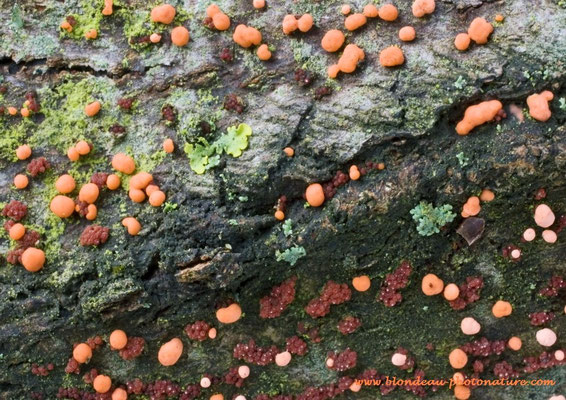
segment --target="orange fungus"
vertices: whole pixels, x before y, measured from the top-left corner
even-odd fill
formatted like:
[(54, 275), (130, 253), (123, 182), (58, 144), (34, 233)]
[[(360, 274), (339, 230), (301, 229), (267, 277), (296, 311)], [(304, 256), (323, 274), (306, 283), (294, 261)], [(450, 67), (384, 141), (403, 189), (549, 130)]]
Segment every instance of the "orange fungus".
[(354, 277), (352, 281), (352, 285), (354, 289), (360, 292), (364, 292), (368, 290), (369, 289), (371, 285), (371, 281), (368, 275), (362, 275), (360, 276)]
[(86, 105), (84, 111), (87, 116), (92, 117), (98, 114), (101, 108), (101, 104), (98, 100), (93, 102)]
[(230, 25), (230, 19), (227, 15), (222, 12), (217, 12), (212, 18), (212, 19), (215, 29), (222, 31), (229, 29)]
[(500, 318), (508, 316), (512, 313), (512, 307), (510, 303), (506, 301), (499, 300), (493, 305), (492, 310), (493, 315), (497, 318)]
[(114, 400), (127, 400), (128, 396), (127, 391), (121, 388), (117, 388), (113, 391), (111, 399)]
[(141, 224), (135, 218), (131, 217), (127, 217), (122, 220), (122, 225), (126, 227), (129, 234), (132, 235), (136, 235), (140, 232), (141, 228)]
[(70, 198), (66, 196), (60, 195), (56, 195), (52, 200), (50, 204), (50, 210), (56, 215), (61, 218), (66, 218), (72, 215), (74, 211), (75, 207), (75, 202)]
[(55, 187), (58, 192), (62, 194), (67, 194), (72, 192), (75, 188), (76, 184), (74, 179), (71, 175), (65, 174), (63, 175), (62, 175), (57, 179), (55, 183)]
[(15, 223), (9, 230), (9, 235), (12, 240), (17, 240), (21, 239), (24, 235), (26, 230), (24, 226), (20, 223)]
[(113, 168), (120, 172), (128, 175), (133, 173), (135, 169), (135, 163), (133, 159), (129, 156), (123, 153), (117, 153), (112, 160), (112, 164)]
[(473, 20), (468, 29), (468, 34), (473, 41), (477, 44), (483, 44), (487, 43), (489, 35), (493, 32), (494, 29), (491, 23), (488, 22), (483, 18), (478, 17)]
[(399, 47), (394, 46), (390, 46), (381, 51), (379, 58), (381, 65), (385, 67), (391, 67), (398, 66), (403, 64), (405, 60), (404, 55), (402, 51)]
[(97, 393), (106, 393), (110, 390), (112, 383), (111, 378), (105, 375), (97, 375), (94, 379), (93, 383), (93, 387)]
[(319, 207), (324, 203), (325, 199), (324, 191), (322, 187), (319, 183), (313, 183), (308, 186), (306, 190), (305, 195), (306, 199), (310, 206), (315, 207)]
[(464, 51), (468, 49), (471, 41), (470, 36), (466, 33), (459, 33), (455, 38), (454, 43), (455, 47), (460, 51)]
[(171, 40), (173, 44), (179, 47), (183, 47), (184, 46), (189, 42), (190, 36), (189, 32), (186, 27), (180, 26), (176, 26), (178, 27), (173, 28), (171, 32)]
[(112, 349), (116, 350), (120, 350), (124, 348), (126, 346), (128, 339), (126, 333), (122, 330), (114, 330), (110, 335), (109, 339), (109, 343)]
[(408, 42), (413, 41), (416, 37), (416, 33), (415, 29), (411, 26), (405, 26), (399, 30), (399, 39), (402, 41)]
[(27, 187), (29, 183), (29, 180), (27, 176), (22, 174), (17, 174), (14, 178), (13, 182), (15, 187), (18, 189), (23, 189)]
[(168, 342), (162, 345), (158, 353), (158, 361), (164, 366), (172, 366), (178, 361), (182, 354), (183, 349), (183, 345), (182, 341), (178, 338), (173, 338)]
[(262, 37), (261, 33), (256, 29), (252, 27), (249, 27), (243, 24), (239, 24), (236, 28), (233, 34), (233, 39), (236, 43), (242, 47), (247, 48), (253, 45), (258, 45), (261, 43)]
[(304, 14), (299, 18), (297, 23), (298, 29), (302, 32), (308, 32), (312, 27), (314, 23), (313, 18), (310, 14)]
[(444, 286), (444, 282), (434, 274), (428, 274), (423, 277), (422, 284), (422, 290), (425, 295), (430, 296), (436, 295), (442, 293)]
[(83, 201), (89, 204), (90, 204), (94, 203), (97, 199), (99, 195), (99, 189), (97, 185), (93, 183), (88, 183), (84, 185), (80, 188), (79, 195), (79, 201)]
[(272, 54), (267, 45), (268, 44), (263, 44), (257, 48), (257, 55), (260, 60), (265, 61), (269, 60), (271, 58)]
[(378, 16), (379, 15), (379, 11), (375, 5), (373, 4), (366, 4), (368, 5), (364, 6), (363, 13), (364, 16), (368, 18), (374, 18)]
[(398, 11), (397, 9), (394, 5), (390, 4), (385, 4), (379, 8), (379, 16), (382, 20), (389, 21), (394, 21), (397, 19), (398, 15)]
[(163, 148), (166, 153), (173, 153), (175, 146), (174, 148), (174, 143), (172, 139), (168, 138), (163, 143)]
[(106, 182), (107, 187), (111, 190), (115, 190), (119, 188), (121, 184), (121, 181), (119, 176), (115, 174), (111, 174), (109, 175), (108, 176)]
[(157, 22), (165, 24), (169, 24), (173, 21), (176, 14), (176, 10), (172, 5), (168, 4), (164, 4), (153, 8), (151, 12), (151, 18), (152, 22)]
[(22, 253), (21, 260), (22, 264), (26, 270), (32, 272), (36, 272), (42, 269), (44, 265), (45, 261), (45, 253), (40, 249), (33, 247), (29, 247)]
[(468, 107), (465, 112), (464, 117), (456, 126), (456, 130), (459, 135), (466, 135), (472, 131), (476, 127), (493, 120), (502, 109), (503, 106), (501, 102), (497, 100), (492, 100), (479, 103), (479, 104)]
[(78, 363), (82, 364), (88, 362), (92, 356), (92, 350), (90, 346), (88, 344), (84, 343), (80, 343), (74, 348), (73, 353), (73, 357)]
[(282, 27), (284, 34), (288, 35), (298, 29), (298, 22), (294, 15), (287, 14), (284, 18), (282, 23)]
[(241, 316), (242, 312), (241, 307), (237, 303), (233, 303), (227, 307), (221, 308), (216, 311), (216, 316), (219, 322), (226, 324), (230, 324), (235, 322), (239, 320)]
[(412, 12), (414, 16), (418, 18), (423, 17), (428, 14), (430, 14), (434, 12), (435, 8), (435, 0), (415, 0), (412, 5)]
[(353, 31), (365, 25), (367, 21), (366, 16), (362, 14), (357, 13), (351, 15), (346, 18), (344, 24), (346, 29), (350, 31)]
[(458, 348), (452, 351), (449, 355), (449, 361), (451, 366), (456, 369), (460, 369), (462, 368), (467, 364), (468, 358), (466, 354), (463, 350), (462, 350)]
[(323, 49), (329, 52), (335, 52), (339, 50), (342, 46), (345, 40), (345, 37), (342, 31), (335, 29), (327, 31), (321, 41), (321, 45)]
[(16, 155), (19, 160), (24, 160), (30, 157), (32, 153), (32, 150), (30, 146), (28, 145), (20, 145), (16, 150)]
[(544, 122), (548, 120), (552, 115), (551, 111), (549, 107), (549, 103), (554, 97), (553, 93), (547, 90), (539, 94), (534, 94), (527, 97), (527, 104), (529, 108), (529, 114), (536, 120)]

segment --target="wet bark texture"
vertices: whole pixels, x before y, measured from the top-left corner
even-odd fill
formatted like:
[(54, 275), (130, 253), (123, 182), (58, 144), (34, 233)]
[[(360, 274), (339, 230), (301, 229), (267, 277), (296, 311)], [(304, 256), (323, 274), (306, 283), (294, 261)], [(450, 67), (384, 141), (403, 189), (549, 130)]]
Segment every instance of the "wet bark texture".
[[(202, 25), (208, 2), (171, 2), (180, 12), (175, 23), (187, 26), (192, 39), (184, 49), (172, 46), (166, 38), (158, 46), (135, 42), (152, 31), (147, 1), (116, 0), (114, 14), (98, 21), (99, 38), (93, 41), (62, 34), (58, 26), (66, 16), (92, 13), (91, 23), (99, 17), (103, 2), (46, 0), (10, 2), (0, 0), (0, 73), (6, 90), (0, 105), (20, 106), (27, 91), (36, 89), (42, 110), (26, 121), (5, 114), (1, 119), (0, 202), (18, 199), (29, 205), (25, 225), (42, 233), (40, 245), (47, 253), (46, 267), (36, 275), (0, 259), (0, 399), (26, 399), (35, 391), (52, 400), (60, 386), (85, 387), (81, 377), (93, 367), (121, 384), (138, 377), (148, 382), (162, 377), (183, 385), (198, 382), (203, 373), (221, 375), (241, 362), (231, 358), (234, 344), (254, 338), (258, 344), (284, 346), (285, 338), (295, 335), (299, 321), (320, 329), (323, 341), (309, 344), (309, 355), (294, 358), (289, 367), (252, 367), (252, 374), (240, 391), (224, 384), (214, 388), (228, 399), (238, 392), (251, 398), (259, 393), (299, 393), (307, 387), (335, 383), (340, 375), (355, 376), (371, 366), (383, 374), (412, 377), (390, 365), (391, 356), (400, 345), (409, 350), (429, 378), (451, 377), (447, 356), (451, 349), (471, 340), (458, 329), (462, 317), (473, 316), (483, 325), (481, 335), (493, 340), (521, 336), (524, 349), (494, 357), (484, 377), (491, 377), (494, 363), (504, 360), (519, 368), (524, 357), (542, 353), (528, 318), (530, 312), (552, 311), (559, 315), (549, 324), (559, 335), (557, 347), (565, 347), (564, 296), (546, 300), (537, 294), (553, 274), (565, 274), (564, 233), (553, 246), (543, 242), (519, 243), (523, 230), (533, 225), (534, 192), (542, 186), (549, 193), (545, 201), (559, 215), (566, 212), (566, 107), (565, 103), (566, 11), (563, 0), (438, 1), (435, 14), (419, 20), (411, 16), (409, 0), (396, 1), (401, 17), (392, 23), (371, 19), (363, 29), (347, 34), (347, 41), (363, 48), (367, 57), (354, 73), (326, 82), (326, 68), (340, 57), (320, 49), (321, 36), (329, 29), (344, 27), (339, 1), (268, 2), (265, 11), (255, 11), (250, 2), (218, 1), (220, 8), (232, 18), (232, 30), (220, 33)], [(95, 172), (111, 172), (110, 159), (118, 151), (128, 151), (167, 194), (167, 207), (131, 203), (125, 190), (101, 192), (96, 223), (111, 228), (110, 240), (97, 248), (80, 247), (78, 237), (88, 222), (75, 216), (62, 222), (48, 211), (56, 177), (71, 170), (80, 186)], [(421, 201), (452, 205), (458, 214), (467, 197), (479, 194), (484, 187), (494, 190), (496, 198), (481, 209), (486, 231), (471, 247), (456, 233), (461, 217), (430, 237), (419, 236), (409, 211)], [(63, 373), (74, 344), (119, 328), (148, 341), (142, 357), (125, 362), (105, 345), (76, 376)], [(199, 175), (191, 169), (183, 146), (204, 139), (210, 143), (241, 121), (254, 130), (241, 157), (221, 156), (219, 165)], [(454, 312), (441, 297), (424, 297), (419, 284), (425, 273), (435, 273), (448, 284), (481, 274), (486, 282), (479, 302)], [(315, 321), (303, 309), (329, 279), (345, 284), (361, 273), (372, 277), (372, 288)], [(385, 162), (386, 168), (344, 185), (320, 208), (306, 207), (302, 194), (308, 183), (330, 181), (337, 171), (368, 162)], [(564, 369), (559, 367), (532, 375), (561, 380), (561, 387), (479, 388), (472, 392), (475, 399), (545, 399), (564, 390)], [(463, 138), (453, 129), (467, 106), (494, 97), (504, 103), (508, 118), (482, 126)], [(259, 318), (259, 301), (273, 286), (294, 275), (298, 276), (296, 299), (282, 317), (271, 321)], [(414, 271), (401, 304), (391, 309), (376, 301), (383, 278), (404, 260), (410, 260)], [(458, 53), (452, 39), (478, 15), (492, 22), (496, 14), (504, 15), (487, 44)], [(26, 162), (13, 159), (16, 146), (26, 142), (33, 146), (33, 157), (46, 156), (53, 168), (32, 180), (28, 188), (19, 192), (10, 185), (14, 175), (25, 170)], [(254, 50), (237, 47), (230, 34), (238, 22), (259, 28), (265, 43), (274, 46), (272, 61), (259, 62)], [(525, 98), (546, 88), (554, 93), (551, 119), (544, 124), (528, 117)], [(325, 354), (349, 347), (359, 353), (355, 370), (339, 374), (324, 367)], [(160, 367), (155, 356), (161, 344), (177, 335), (186, 343), (182, 359), (173, 367)], [(312, 13), (316, 25), (310, 32), (283, 36), (280, 24), (285, 14)], [(218, 339), (195, 345), (182, 331), (185, 325), (201, 318), (219, 329)], [(213, 315), (216, 306), (230, 300), (239, 302), (246, 315), (235, 325), (219, 326)], [(379, 65), (379, 50), (399, 44), (407, 58), (404, 66), (387, 70)], [(94, 152), (72, 165), (64, 154), (79, 138), (93, 142)], [(288, 237), (272, 214), (281, 195), (288, 197), (286, 215), (293, 228)], [(294, 266), (276, 259), (276, 252), (301, 245), (307, 253)], [(513, 316), (497, 321), (491, 314), (491, 305), (500, 298), (513, 303)], [(363, 327), (345, 337), (335, 327), (347, 315), (360, 317)], [(144, 226), (139, 236), (130, 237), (119, 222), (131, 214)], [(523, 248), (522, 260), (514, 264), (502, 256), (502, 248), (511, 243)], [(246, 105), (243, 114), (223, 109), (228, 94), (238, 95)], [(103, 104), (101, 114), (89, 120), (82, 113), (83, 105), (96, 98)], [(406, 25), (414, 26), (418, 35), (414, 43), (400, 43), (397, 30)], [(31, 375), (31, 363), (56, 365), (47, 378)], [(379, 389), (365, 388), (358, 394), (347, 392), (342, 398), (374, 399)], [(119, 110), (116, 100), (128, 96), (137, 100), (131, 112)], [(166, 104), (174, 107), (177, 123), (166, 124), (161, 111)], [(298, 67), (309, 73), (312, 83), (303, 87), (294, 78)], [(174, 138), (176, 149), (170, 156), (160, 149), (166, 137)], [(317, 100), (314, 91), (323, 86), (332, 87), (332, 94)], [(14, 245), (3, 232), (0, 249), (5, 255)], [(508, 109), (513, 104), (523, 110), (523, 123)], [(219, 58), (225, 47), (234, 54), (232, 63)], [(121, 136), (108, 131), (116, 122), (126, 128)], [(441, 388), (432, 398), (452, 398), (447, 388)], [(287, 158), (281, 150), (288, 145), (295, 149), (295, 157)], [(413, 398), (398, 388), (389, 398)], [(364, 2), (355, 2), (351, 8), (361, 10)]]

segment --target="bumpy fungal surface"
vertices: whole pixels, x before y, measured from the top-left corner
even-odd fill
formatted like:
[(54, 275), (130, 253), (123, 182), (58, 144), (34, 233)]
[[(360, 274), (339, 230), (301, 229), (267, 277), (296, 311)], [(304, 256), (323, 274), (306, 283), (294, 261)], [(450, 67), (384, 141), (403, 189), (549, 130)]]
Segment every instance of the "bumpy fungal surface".
[[(562, 0), (454, 1), (403, 1), (345, 4), (335, 1), (229, 1), (53, 0), (0, 1), (0, 399), (181, 399), (274, 400), (459, 398), (484, 399), (545, 399), (565, 394), (566, 204), (566, 6)], [(555, 386), (431, 386), (370, 384), (379, 379), (451, 379), (457, 371), (464, 378), (554, 379)], [(383, 68), (380, 51), (390, 48), (404, 58)], [(474, 20), (483, 22), (469, 35), (464, 46), (455, 45), (455, 37), (468, 29)], [(485, 111), (472, 107), (488, 102), (498, 106)]]

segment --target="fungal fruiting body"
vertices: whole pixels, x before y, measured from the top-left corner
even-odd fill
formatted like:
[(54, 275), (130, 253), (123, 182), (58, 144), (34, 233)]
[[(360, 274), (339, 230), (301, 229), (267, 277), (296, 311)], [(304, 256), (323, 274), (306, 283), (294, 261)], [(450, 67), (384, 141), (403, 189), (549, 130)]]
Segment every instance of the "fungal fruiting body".
[(242, 47), (247, 48), (253, 45), (260, 45), (262, 38), (260, 31), (252, 27), (249, 27), (243, 24), (239, 24), (236, 28), (233, 34), (233, 39), (236, 43)]
[(471, 41), (469, 34), (465, 33), (460, 33), (455, 37), (454, 44), (456, 48), (457, 49), (461, 51), (464, 51), (468, 49)]
[(537, 226), (544, 228), (548, 228), (554, 223), (555, 219), (555, 215), (552, 210), (548, 205), (544, 204), (540, 204), (535, 208), (534, 219)]
[(152, 22), (156, 22), (166, 24), (172, 23), (174, 19), (176, 14), (176, 10), (172, 5), (168, 4), (162, 4), (164, 5), (157, 6), (152, 9), (150, 16)]
[(414, 16), (418, 18), (423, 17), (428, 14), (430, 14), (434, 12), (435, 8), (435, 0), (415, 0), (412, 5), (412, 12)]
[(92, 356), (92, 350), (90, 346), (88, 344), (84, 343), (79, 343), (73, 350), (73, 358), (80, 364), (88, 362)]
[(345, 20), (344, 25), (347, 30), (352, 31), (356, 30), (363, 26), (367, 23), (367, 19), (365, 15), (357, 13), (355, 14), (349, 15)]
[(398, 16), (398, 11), (396, 7), (394, 5), (390, 4), (383, 4), (379, 9), (379, 16), (382, 20), (391, 22), (396, 20)]
[(380, 64), (385, 67), (392, 67), (402, 65), (405, 61), (404, 55), (402, 51), (399, 47), (395, 46), (391, 46), (386, 48), (381, 51), (379, 56)]
[(32, 153), (32, 150), (30, 146), (28, 145), (20, 145), (16, 150), (16, 155), (19, 160), (24, 160), (30, 157)]
[(101, 108), (101, 104), (98, 100), (93, 102), (86, 105), (84, 110), (85, 114), (89, 117), (92, 117), (98, 114)]
[(449, 361), (451, 366), (456, 369), (460, 369), (465, 367), (467, 363), (468, 359), (468, 358), (466, 354), (463, 350), (459, 349), (454, 349), (449, 355)]
[(93, 387), (97, 393), (107, 393), (110, 389), (112, 385), (112, 383), (111, 378), (105, 375), (97, 375), (94, 379), (93, 383)]
[(173, 44), (179, 47), (183, 47), (184, 46), (189, 42), (190, 38), (190, 36), (189, 32), (186, 27), (180, 26), (176, 26), (178, 27), (173, 28), (171, 32), (171, 40)]
[(510, 303), (506, 301), (499, 300), (493, 305), (492, 310), (493, 315), (497, 318), (502, 318), (511, 315), (512, 311), (512, 307)]
[(216, 311), (216, 316), (219, 322), (226, 324), (230, 324), (235, 322), (239, 320), (242, 314), (242, 311), (240, 307), (237, 303), (233, 303), (227, 307), (221, 308)]
[(425, 295), (430, 296), (436, 295), (442, 293), (444, 286), (444, 282), (434, 274), (428, 274), (423, 277), (422, 284), (422, 290)]
[(141, 229), (141, 225), (135, 218), (131, 217), (127, 217), (122, 220), (122, 225), (127, 228), (128, 233), (133, 236), (137, 235), (140, 231)]
[(379, 15), (379, 11), (377, 7), (373, 4), (367, 4), (364, 8), (362, 14), (368, 18), (374, 18), (378, 16)]
[(472, 131), (476, 127), (493, 120), (502, 109), (503, 107), (502, 103), (497, 100), (493, 100), (489, 101), (485, 101), (467, 108), (465, 112), (464, 117), (456, 126), (456, 130), (459, 135), (466, 135)]
[(56, 215), (61, 218), (67, 218), (72, 215), (75, 209), (75, 202), (70, 198), (66, 196), (60, 195), (56, 195), (52, 200), (50, 204), (50, 210)]
[(268, 44), (263, 44), (259, 46), (256, 53), (259, 59), (263, 61), (267, 61), (267, 60), (271, 59), (272, 54), (267, 45)]
[(527, 97), (527, 104), (529, 108), (529, 114), (535, 119), (539, 121), (546, 122), (552, 115), (551, 111), (549, 107), (549, 103), (554, 97), (553, 93), (547, 90), (538, 94), (534, 94)]
[(182, 354), (183, 349), (183, 345), (182, 341), (178, 338), (173, 338), (168, 342), (164, 343), (160, 348), (158, 354), (158, 361), (164, 366), (171, 366), (177, 363)]
[(399, 34), (398, 35), (400, 40), (405, 42), (409, 42), (413, 41), (416, 37), (416, 33), (415, 29), (411, 26), (405, 26), (399, 30)]
[(112, 160), (112, 167), (118, 171), (128, 175), (132, 174), (135, 170), (136, 166), (134, 160), (129, 156), (123, 153), (117, 153)]
[(314, 23), (313, 17), (309, 14), (305, 14), (301, 16), (298, 20), (294, 15), (289, 14), (284, 17), (282, 24), (282, 27), (284, 34), (288, 35), (292, 33), (298, 29), (299, 31), (304, 32), (308, 32), (312, 27)]
[(352, 285), (354, 289), (360, 292), (364, 292), (368, 290), (369, 289), (371, 285), (371, 281), (368, 275), (363, 275), (362, 276), (354, 277), (352, 281)]
[(468, 34), (471, 40), (473, 40), (477, 44), (486, 44), (490, 35), (494, 29), (491, 23), (490, 23), (483, 18), (479, 17), (474, 19), (470, 25), (468, 30)]
[(104, 7), (102, 11), (102, 14), (106, 16), (112, 15), (113, 11), (113, 0), (105, 0), (104, 3)]
[(330, 66), (328, 70), (328, 75), (330, 78), (334, 78), (337, 76), (338, 72), (351, 73), (355, 71), (357, 67), (358, 62), (364, 60), (365, 56), (364, 51), (360, 48), (354, 44), (350, 44), (345, 47), (344, 51), (337, 64)]
[(216, 4), (212, 4), (207, 8), (206, 12), (208, 17), (211, 18), (215, 29), (222, 31), (229, 29), (230, 25), (230, 18), (220, 10), (220, 9)]
[(324, 50), (328, 52), (335, 52), (339, 50), (342, 46), (345, 40), (345, 37), (342, 31), (335, 29), (327, 31), (323, 37), (321, 41), (321, 45)]
[(324, 191), (322, 187), (319, 183), (315, 183), (308, 186), (305, 192), (306, 199), (310, 206), (315, 207), (319, 207), (324, 203), (325, 199)]
[(45, 253), (41, 250), (34, 247), (29, 247), (22, 253), (21, 260), (22, 264), (27, 271), (32, 272), (36, 272), (42, 269), (44, 265), (45, 261)]

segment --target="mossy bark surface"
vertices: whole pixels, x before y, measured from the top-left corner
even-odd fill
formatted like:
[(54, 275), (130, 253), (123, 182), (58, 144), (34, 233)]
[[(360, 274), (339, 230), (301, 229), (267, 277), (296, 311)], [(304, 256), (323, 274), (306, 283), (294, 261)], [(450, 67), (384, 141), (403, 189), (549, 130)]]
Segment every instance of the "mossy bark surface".
[[(170, 1), (179, 10), (175, 23), (188, 26), (192, 41), (182, 49), (166, 41), (170, 28), (149, 23), (150, 3), (139, 0), (115, 0), (114, 15), (101, 17), (103, 1), (0, 1), (0, 83), (9, 90), (0, 96), (0, 105), (21, 107), (26, 91), (35, 90), (42, 110), (26, 119), (0, 116), (0, 203), (16, 199), (29, 205), (24, 225), (41, 233), (40, 246), (48, 255), (44, 269), (35, 275), (0, 258), (0, 399), (27, 399), (33, 391), (53, 400), (59, 387), (75, 386), (91, 390), (81, 377), (93, 367), (120, 385), (137, 377), (143, 380), (169, 379), (183, 386), (198, 382), (204, 372), (223, 377), (229, 368), (243, 363), (231, 357), (235, 344), (254, 338), (258, 344), (285, 347), (285, 339), (296, 334), (298, 322), (320, 329), (321, 343), (309, 343), (308, 355), (294, 358), (288, 368), (251, 366), (251, 375), (241, 390), (222, 383), (200, 397), (221, 391), (230, 400), (233, 394), (295, 394), (373, 368), (386, 375), (408, 378), (414, 375), (391, 366), (391, 356), (399, 346), (408, 349), (428, 378), (449, 378), (453, 373), (447, 356), (452, 349), (474, 339), (461, 334), (460, 319), (471, 315), (482, 324), (481, 335), (495, 341), (518, 335), (523, 341), (522, 351), (493, 356), (483, 377), (493, 378), (493, 364), (504, 360), (520, 369), (524, 357), (541, 354), (528, 313), (551, 310), (558, 316), (547, 325), (559, 334), (555, 349), (566, 347), (565, 293), (551, 300), (537, 295), (552, 276), (566, 274), (564, 232), (553, 245), (540, 240), (521, 244), (521, 232), (533, 225), (534, 193), (542, 187), (556, 216), (566, 214), (566, 8), (563, 0), (438, 1), (434, 14), (418, 20), (411, 15), (411, 1), (396, 1), (401, 16), (395, 23), (371, 19), (364, 28), (347, 34), (347, 41), (364, 49), (366, 57), (355, 73), (326, 81), (326, 70), (340, 55), (323, 52), (319, 43), (326, 30), (344, 27), (339, 1), (268, 2), (265, 11), (254, 10), (250, 2), (220, 1), (216, 3), (232, 19), (232, 30), (217, 33), (202, 24), (208, 2)], [(96, 172), (111, 172), (111, 156), (120, 150), (133, 156), (140, 171), (149, 171), (168, 198), (164, 207), (132, 203), (127, 195), (128, 178), (120, 190), (101, 192), (96, 223), (111, 228), (109, 242), (94, 248), (79, 246), (79, 235), (90, 222), (76, 217), (61, 221), (48, 210), (57, 176), (69, 172), (81, 186)], [(495, 191), (495, 200), (481, 205), (486, 232), (471, 247), (455, 232), (462, 220), (460, 215), (436, 235), (419, 236), (409, 211), (423, 200), (436, 205), (451, 204), (458, 215), (465, 201), (485, 188)], [(144, 354), (132, 361), (124, 361), (105, 345), (77, 375), (63, 372), (73, 345), (97, 334), (106, 338), (114, 328), (146, 339)], [(241, 122), (254, 130), (240, 158), (224, 154), (201, 175), (191, 169), (184, 145), (213, 142)], [(456, 312), (439, 296), (427, 297), (420, 291), (421, 277), (433, 272), (447, 283), (482, 275), (485, 283), (480, 300)], [(372, 288), (335, 307), (325, 318), (313, 320), (303, 309), (329, 279), (344, 284), (361, 273), (371, 276)], [(387, 165), (339, 188), (336, 195), (319, 208), (305, 207), (303, 193), (308, 183), (329, 181), (338, 172), (371, 161)], [(565, 368), (558, 367), (527, 376), (556, 379), (556, 387), (476, 388), (473, 399), (545, 399), (566, 390)], [(458, 136), (454, 128), (468, 106), (494, 97), (504, 103), (508, 118), (479, 127), (466, 137)], [(258, 302), (275, 285), (294, 275), (298, 276), (296, 299), (279, 319), (260, 319)], [(406, 259), (414, 269), (400, 305), (389, 308), (376, 300), (384, 277)], [(486, 44), (458, 53), (452, 41), (477, 16), (493, 21), (496, 14), (505, 15)], [(27, 162), (15, 159), (15, 148), (24, 142), (33, 146), (33, 157), (45, 156), (53, 167), (32, 180), (27, 190), (15, 190), (11, 183), (15, 174), (24, 172)], [(273, 61), (259, 62), (253, 50), (236, 47), (230, 35), (238, 22), (258, 28), (273, 51)], [(546, 89), (554, 93), (551, 119), (544, 124), (529, 117), (525, 97)], [(339, 374), (324, 367), (327, 353), (349, 347), (358, 352), (357, 368)], [(186, 345), (181, 361), (165, 369), (156, 360), (160, 344), (179, 336)], [(316, 26), (309, 32), (284, 36), (280, 24), (287, 13), (299, 14), (312, 13)], [(219, 337), (199, 344), (189, 341), (182, 328), (199, 319), (217, 327)], [(221, 327), (213, 316), (216, 306), (230, 300), (238, 301), (245, 314), (238, 323)], [(379, 51), (392, 44), (401, 46), (407, 63), (389, 70), (379, 66)], [(94, 144), (92, 153), (70, 164), (65, 150), (82, 138)], [(348, 314), (361, 318), (362, 327), (346, 337), (335, 326)], [(513, 315), (495, 320), (490, 307), (501, 298), (513, 303)], [(286, 214), (291, 234), (272, 216), (281, 195), (288, 197)], [(125, 216), (135, 216), (144, 227), (138, 236), (129, 236), (120, 222)], [(224, 97), (236, 93), (247, 106), (242, 114), (224, 109)], [(307, 251), (293, 266), (275, 255), (295, 246)], [(346, 392), (341, 398), (380, 399), (378, 388), (365, 388), (359, 393)], [(418, 31), (415, 43), (398, 42), (398, 30), (408, 24)], [(522, 248), (521, 260), (515, 263), (502, 256), (502, 249), (511, 243)], [(73, 34), (63, 34), (58, 26), (70, 14), (81, 24)], [(83, 116), (84, 104), (99, 99), (103, 109), (94, 119)], [(31, 363), (56, 365), (47, 378), (31, 375)], [(163, 44), (137, 44), (137, 39), (153, 32), (164, 32)], [(299, 67), (312, 75), (312, 85), (300, 86), (293, 77)], [(166, 124), (160, 111), (168, 104), (176, 110), (177, 122)], [(0, 250), (3, 255), (16, 245), (2, 228)], [(121, 111), (115, 102), (124, 96), (136, 99), (131, 111)], [(314, 91), (323, 85), (333, 88), (333, 94), (316, 101)], [(176, 152), (167, 155), (160, 146), (167, 137), (175, 140)], [(86, 40), (79, 29), (98, 29), (98, 40)], [(400, 388), (387, 396), (396, 400), (415, 397)], [(453, 398), (446, 387), (427, 396), (440, 399)], [(225, 47), (233, 51), (234, 61), (222, 62), (220, 54)], [(109, 132), (114, 123), (126, 127), (122, 136)], [(523, 122), (509, 111), (512, 104), (522, 110)], [(289, 159), (281, 149), (292, 146), (296, 155)], [(362, 10), (364, 2), (354, 2), (352, 8)]]

